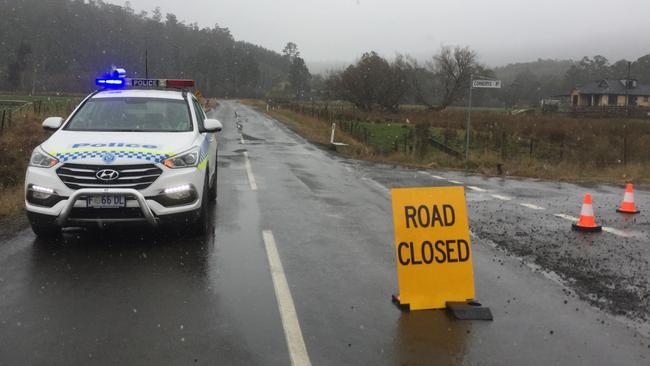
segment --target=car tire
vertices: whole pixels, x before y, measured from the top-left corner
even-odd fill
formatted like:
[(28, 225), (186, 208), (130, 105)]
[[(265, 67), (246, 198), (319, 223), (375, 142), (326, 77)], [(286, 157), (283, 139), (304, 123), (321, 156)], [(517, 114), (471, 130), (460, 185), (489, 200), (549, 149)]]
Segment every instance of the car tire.
[(210, 192), (209, 183), (208, 172), (206, 169), (206, 173), (203, 186), (203, 192), (201, 198), (201, 206), (199, 209), (199, 214), (195, 221), (191, 227), (191, 233), (195, 235), (203, 235), (208, 231), (209, 227), (209, 198)]
[(210, 202), (215, 202), (217, 199), (217, 186), (218, 170), (215, 164), (215, 170), (213, 182), (212, 186), (210, 186), (209, 191), (209, 195), (208, 197)]

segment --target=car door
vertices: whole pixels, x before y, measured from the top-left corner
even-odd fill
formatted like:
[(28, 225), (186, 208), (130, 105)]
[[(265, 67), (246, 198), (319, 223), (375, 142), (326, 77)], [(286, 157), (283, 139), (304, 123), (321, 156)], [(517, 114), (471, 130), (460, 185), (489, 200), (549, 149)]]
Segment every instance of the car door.
[[(210, 133), (202, 132), (202, 136), (203, 134), (208, 140), (209, 145), (208, 160), (208, 166), (211, 174), (214, 174), (216, 172), (217, 154), (217, 146), (216, 133)], [(197, 120), (198, 126), (202, 131), (204, 127), (204, 121), (206, 117), (205, 113), (199, 102), (194, 98), (192, 98), (192, 102)]]

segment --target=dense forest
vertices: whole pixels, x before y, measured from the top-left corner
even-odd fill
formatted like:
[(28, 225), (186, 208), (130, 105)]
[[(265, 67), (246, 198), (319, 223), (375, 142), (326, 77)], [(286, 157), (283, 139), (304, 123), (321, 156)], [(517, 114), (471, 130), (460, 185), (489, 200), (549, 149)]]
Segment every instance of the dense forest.
[(291, 62), (287, 57), (255, 45), (235, 40), (228, 29), (216, 25), (211, 28), (201, 28), (196, 24), (184, 24), (172, 14), (162, 14), (158, 8), (151, 11), (136, 13), (128, 4), (124, 7), (91, 0), (0, 0), (0, 90), (31, 93), (84, 92), (94, 88), (94, 78), (114, 65), (125, 67), (130, 76), (145, 77), (145, 54), (147, 54), (149, 76), (165, 78), (184, 77), (196, 79), (198, 88), (206, 95), (229, 96), (262, 96), (276, 84), (287, 78)]

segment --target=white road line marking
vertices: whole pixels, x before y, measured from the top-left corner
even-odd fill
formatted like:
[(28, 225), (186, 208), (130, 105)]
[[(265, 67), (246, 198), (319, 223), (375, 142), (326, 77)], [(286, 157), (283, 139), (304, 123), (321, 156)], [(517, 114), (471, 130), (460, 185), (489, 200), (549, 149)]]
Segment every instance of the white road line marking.
[(245, 141), (243, 137), (243, 134), (240, 134), (240, 140), (241, 144), (245, 144)]
[(513, 199), (511, 197), (494, 194), (491, 194), (492, 197), (498, 199), (506, 201), (509, 201)]
[(425, 171), (417, 171), (422, 174), (428, 175), (433, 178), (441, 180), (447, 180), (446, 178), (436, 175), (434, 175)]
[[(635, 236), (633, 235), (625, 232), (614, 228), (602, 226), (602, 230), (611, 234), (623, 237), (629, 238)], [(573, 216), (568, 215), (564, 214), (554, 214), (554, 216), (562, 218), (571, 221), (575, 222), (579, 221), (579, 219)]]
[(520, 203), (521, 206), (536, 210), (545, 210), (545, 208), (540, 206), (535, 205), (530, 203)]
[(618, 236), (625, 237), (632, 237), (633, 235), (627, 233), (620, 230), (614, 228), (608, 227), (603, 226), (602, 229), (604, 231)]
[(467, 186), (467, 188), (468, 188), (475, 191), (480, 192), (485, 192), (488, 190), (479, 187), (473, 186)]
[(448, 182), (455, 184), (462, 185), (465, 183), (455, 180), (448, 179)]
[(253, 174), (252, 167), (248, 156), (248, 152), (244, 152), (245, 162), (245, 167), (248, 178), (249, 179), (250, 187), (252, 191), (257, 191), (257, 186), (254, 175)]
[(362, 177), (362, 179), (367, 181), (374, 185), (376, 187), (383, 191), (384, 193), (388, 194), (390, 193), (390, 189), (389, 189), (383, 185), (374, 180), (370, 178), (364, 177)]
[(282, 323), (292, 365), (296, 366), (301, 365), (307, 366), (311, 365), (302, 334), (291, 293), (279, 255), (274, 237), (272, 231), (265, 229), (262, 233), (266, 249), (269, 264)]
[(576, 223), (579, 219), (573, 216), (572, 216), (565, 214), (559, 214), (555, 213), (554, 216), (565, 219), (571, 221), (575, 221)]

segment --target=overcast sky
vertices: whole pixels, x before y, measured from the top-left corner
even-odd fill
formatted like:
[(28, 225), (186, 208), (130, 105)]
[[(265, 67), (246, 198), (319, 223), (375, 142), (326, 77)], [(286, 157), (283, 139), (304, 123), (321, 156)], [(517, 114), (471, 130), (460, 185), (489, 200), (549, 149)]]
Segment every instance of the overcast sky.
[[(386, 57), (392, 57), (397, 52), (410, 54), (420, 58), (434, 54), (441, 45), (468, 45), (478, 51), (482, 62), (494, 66), (540, 58), (575, 59), (588, 55), (602, 54), (612, 61), (622, 58), (635, 59), (650, 52), (650, 0), (372, 0), (129, 0), (135, 11), (150, 11), (158, 5), (163, 13), (174, 13), (186, 23), (196, 22), (201, 26), (211, 26), (215, 24), (229, 28), (236, 39), (251, 42), (279, 52), (288, 41), (295, 42), (307, 62), (353, 61), (364, 51), (375, 50)], [(107, 0), (118, 5), (124, 5), (125, 0)]]

